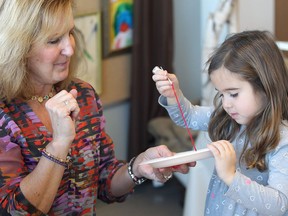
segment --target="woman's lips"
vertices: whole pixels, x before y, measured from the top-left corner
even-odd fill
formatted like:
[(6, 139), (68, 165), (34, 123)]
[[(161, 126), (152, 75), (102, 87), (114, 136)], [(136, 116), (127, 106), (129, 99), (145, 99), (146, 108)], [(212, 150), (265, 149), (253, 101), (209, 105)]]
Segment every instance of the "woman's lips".
[(69, 61), (65, 61), (65, 62), (56, 63), (55, 66), (58, 66), (63, 68), (67, 68), (69, 64)]

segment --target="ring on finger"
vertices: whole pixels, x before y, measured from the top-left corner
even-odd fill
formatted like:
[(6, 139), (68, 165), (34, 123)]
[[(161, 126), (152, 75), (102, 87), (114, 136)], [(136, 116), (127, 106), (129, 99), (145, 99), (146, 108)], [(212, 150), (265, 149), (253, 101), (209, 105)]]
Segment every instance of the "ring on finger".
[(69, 103), (69, 102), (70, 101), (66, 100), (62, 102), (67, 106)]
[(168, 176), (164, 175), (163, 176), (166, 181), (172, 178), (173, 174), (171, 172), (169, 176), (168, 174)]

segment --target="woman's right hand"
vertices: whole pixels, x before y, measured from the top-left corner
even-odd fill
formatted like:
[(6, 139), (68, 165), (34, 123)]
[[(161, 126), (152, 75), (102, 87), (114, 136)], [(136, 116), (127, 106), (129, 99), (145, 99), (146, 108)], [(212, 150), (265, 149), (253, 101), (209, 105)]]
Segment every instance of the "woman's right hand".
[(71, 144), (76, 134), (75, 129), (75, 120), (77, 119), (80, 109), (76, 100), (77, 94), (77, 90), (73, 89), (69, 92), (63, 90), (47, 101), (45, 105), (50, 117), (53, 130), (53, 141), (65, 145)]
[(166, 70), (162, 70), (160, 69), (152, 72), (154, 73), (152, 77), (152, 78), (155, 83), (157, 89), (159, 93), (165, 97), (173, 99), (175, 98), (175, 95), (172, 87), (172, 83), (173, 83), (176, 94), (179, 95), (181, 91), (180, 92), (179, 83), (177, 77), (173, 74), (168, 73)]
[(133, 173), (137, 176), (143, 176), (146, 178), (153, 180), (159, 181), (163, 183), (170, 179), (171, 177), (174, 172), (178, 172), (183, 174), (187, 174), (189, 171), (189, 167), (194, 167), (196, 164), (196, 162), (192, 162), (188, 164), (183, 164), (176, 166), (172, 167), (160, 168), (154, 168), (150, 165), (139, 165), (142, 163), (146, 161), (148, 161), (152, 159), (168, 157), (172, 156), (176, 154), (169, 150), (169, 148), (165, 145), (162, 145), (158, 146), (149, 148), (144, 152), (138, 155), (135, 160), (133, 167), (134, 167)]

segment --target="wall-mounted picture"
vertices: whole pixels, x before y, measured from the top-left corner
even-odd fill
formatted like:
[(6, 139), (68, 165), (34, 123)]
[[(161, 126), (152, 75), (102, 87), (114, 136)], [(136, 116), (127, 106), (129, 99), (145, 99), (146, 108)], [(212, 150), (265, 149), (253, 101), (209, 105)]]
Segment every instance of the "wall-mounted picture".
[(124, 49), (128, 48), (132, 46), (133, 38), (133, 0), (102, 0), (103, 9), (104, 31), (104, 57), (114, 52), (120, 51)]
[(101, 38), (101, 17), (99, 12), (94, 14), (90, 14), (79, 16), (75, 18), (75, 26), (79, 31), (82, 37), (85, 44), (83, 52), (87, 65), (87, 71), (80, 71), (78, 75), (80, 79), (81, 79), (91, 84), (98, 94), (100, 94), (102, 90), (102, 61)]

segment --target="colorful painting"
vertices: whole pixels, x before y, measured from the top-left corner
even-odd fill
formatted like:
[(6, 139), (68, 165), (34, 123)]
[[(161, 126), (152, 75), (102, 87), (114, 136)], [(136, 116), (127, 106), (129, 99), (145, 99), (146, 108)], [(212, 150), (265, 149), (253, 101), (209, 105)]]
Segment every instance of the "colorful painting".
[(113, 1), (111, 0), (110, 11), (110, 47), (111, 51), (126, 48), (132, 45), (132, 39), (133, 21), (133, 17), (132, 0), (117, 0)]
[(133, 40), (133, 0), (102, 0), (104, 15), (103, 13), (104, 27), (104, 44), (105, 48), (104, 52), (104, 56), (106, 56), (112, 52), (118, 51), (127, 48), (131, 47)]
[(101, 32), (100, 19), (100, 15), (99, 13), (93, 14), (81, 16), (75, 18), (75, 26), (79, 31), (85, 43), (83, 53), (86, 59), (87, 70), (85, 72), (81, 71), (78, 73), (79, 78), (91, 84), (98, 94), (100, 94), (102, 90), (102, 84), (101, 80), (102, 74), (102, 69), (101, 65), (102, 61), (101, 48)]

